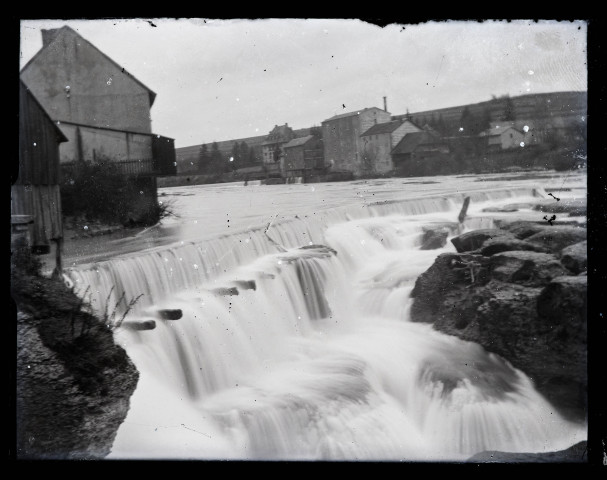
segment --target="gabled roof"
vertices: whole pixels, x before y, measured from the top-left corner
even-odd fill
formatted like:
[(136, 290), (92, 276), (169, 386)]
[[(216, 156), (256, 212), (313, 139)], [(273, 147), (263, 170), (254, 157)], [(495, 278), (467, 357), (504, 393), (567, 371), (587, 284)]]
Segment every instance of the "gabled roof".
[(78, 37), (87, 44), (98, 52), (117, 67), (121, 73), (124, 73), (149, 92), (150, 104), (150, 108), (153, 104), (156, 96), (155, 92), (145, 85), (110, 57), (104, 53), (74, 30), (70, 27), (66, 25), (58, 29), (42, 30), (43, 42), (43, 46), (26, 64), (22, 69), (21, 72), (25, 71), (36, 59), (60, 37), (62, 33), (69, 33)]
[(375, 124), (362, 134), (359, 136), (365, 136), (378, 134), (391, 133), (406, 122), (413, 124), (414, 123), (407, 120), (403, 121), (397, 120), (388, 122)]
[(300, 146), (315, 138), (312, 134), (307, 136), (293, 139), (284, 145), (283, 144), (283, 148), (288, 148)]
[(383, 111), (383, 110), (377, 107), (370, 107), (350, 112), (337, 115), (334, 116), (327, 119), (322, 122), (323, 123), (331, 121), (342, 118), (345, 118), (351, 116), (358, 115), (363, 112), (371, 110), (379, 110)]
[(407, 133), (399, 143), (394, 148), (391, 153), (394, 154), (405, 154), (413, 152), (419, 145), (426, 144), (430, 144), (443, 143), (440, 138), (427, 131), (422, 131), (418, 132)]
[(29, 96), (41, 110), (43, 114), (53, 126), (54, 129), (57, 136), (58, 143), (68, 142), (69, 140), (55, 122), (51, 118), (47, 112), (42, 105), (31, 91), (23, 81), (22, 79), (19, 79), (20, 85), (20, 89), (25, 92), (25, 94)]
[(500, 136), (504, 133), (510, 130), (513, 130), (523, 135), (525, 133), (518, 129), (511, 126), (507, 126), (504, 128), (494, 128), (486, 130), (480, 133), (479, 136), (487, 137), (488, 136)]
[(292, 128), (286, 124), (280, 126), (276, 125), (268, 135), (262, 144), (262, 145), (266, 145), (280, 143), (285, 143), (291, 140), (294, 134)]

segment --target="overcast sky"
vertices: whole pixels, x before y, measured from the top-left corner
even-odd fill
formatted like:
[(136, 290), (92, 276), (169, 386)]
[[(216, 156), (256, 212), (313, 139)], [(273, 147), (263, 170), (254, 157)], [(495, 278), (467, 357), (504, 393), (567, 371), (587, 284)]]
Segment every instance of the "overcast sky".
[(127, 70), (157, 94), (151, 113), (153, 132), (175, 139), (175, 147), (180, 147), (267, 134), (274, 126), (287, 123), (294, 128), (311, 127), (334, 115), (374, 106), (383, 108), (383, 96), (387, 97), (388, 111), (394, 115), (485, 101), (495, 96), (562, 91), (583, 91), (587, 89), (587, 25), (585, 21), (452, 21), (415, 24), (392, 24), (382, 27), (358, 20), (334, 19), (264, 19), (260, 20), (164, 19), (153, 18), (112, 20), (21, 20), (20, 69), (42, 47), (41, 30), (68, 25)]

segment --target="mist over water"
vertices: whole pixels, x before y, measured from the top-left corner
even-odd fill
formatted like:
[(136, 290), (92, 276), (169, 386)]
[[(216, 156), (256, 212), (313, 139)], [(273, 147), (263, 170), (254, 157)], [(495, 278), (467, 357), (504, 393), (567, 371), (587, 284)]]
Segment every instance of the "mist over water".
[[(587, 438), (587, 425), (565, 421), (535, 390), (530, 379), (501, 358), (476, 345), (433, 330), (431, 325), (409, 322), (410, 294), (416, 279), (441, 252), (456, 251), (449, 241), (439, 250), (420, 250), (423, 226), (436, 222), (456, 222), (464, 193), (473, 197), (465, 229), (492, 226), (492, 219), (481, 212), (485, 206), (537, 200), (546, 182), (494, 182), (481, 187), (465, 179), (452, 179), (405, 191), (402, 179), (363, 184), (253, 186), (231, 185), (162, 189), (166, 196), (175, 199), (181, 216), (137, 237), (138, 251), (116, 250), (112, 258), (75, 266), (69, 274), (81, 293), (88, 287), (98, 312), (116, 303), (123, 293), (126, 300), (144, 294), (126, 320), (156, 319), (156, 329), (145, 331), (117, 328), (114, 339), (125, 348), (140, 372), (139, 384), (130, 401), (130, 410), (117, 435), (109, 459), (360, 460), (411, 461), (458, 461), (484, 450), (535, 452), (560, 450)], [(157, 311), (163, 308), (183, 310), (180, 320), (160, 320)], [(522, 209), (516, 218), (539, 214)], [(572, 195), (583, 191), (583, 185), (577, 180)], [(214, 213), (207, 202), (214, 194)], [(241, 207), (247, 197), (251, 208)], [(562, 177), (545, 181), (562, 182)]]

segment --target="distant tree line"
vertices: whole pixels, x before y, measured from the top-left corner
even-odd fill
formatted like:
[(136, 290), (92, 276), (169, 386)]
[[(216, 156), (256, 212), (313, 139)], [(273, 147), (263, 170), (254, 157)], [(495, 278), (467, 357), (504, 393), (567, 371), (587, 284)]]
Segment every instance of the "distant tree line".
[(210, 149), (207, 144), (202, 144), (200, 148), (198, 160), (198, 173), (203, 174), (216, 174), (220, 175), (226, 173), (242, 168), (255, 165), (258, 161), (254, 149), (249, 147), (246, 142), (242, 141), (233, 144), (230, 156), (224, 155), (219, 149), (217, 142), (212, 143)]
[(464, 107), (459, 119), (453, 119), (446, 121), (440, 113), (437, 117), (434, 113), (430, 116), (416, 117), (414, 121), (421, 127), (428, 125), (434, 130), (442, 136), (450, 137), (459, 136), (477, 136), (482, 132), (489, 129), (492, 120), (507, 121), (512, 121), (516, 120), (515, 108), (513, 100), (507, 94), (499, 98), (493, 97), (493, 101), (503, 102), (504, 105), (501, 113), (496, 115), (497, 118), (493, 118), (491, 113), (492, 109), (486, 104), (479, 113), (474, 114), (468, 106)]

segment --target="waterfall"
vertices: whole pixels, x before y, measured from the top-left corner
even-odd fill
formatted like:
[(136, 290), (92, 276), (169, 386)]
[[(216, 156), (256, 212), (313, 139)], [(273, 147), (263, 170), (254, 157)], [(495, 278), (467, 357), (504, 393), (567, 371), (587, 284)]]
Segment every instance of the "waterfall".
[(199, 242), (180, 242), (170, 247), (152, 248), (139, 253), (126, 255), (89, 265), (67, 268), (65, 272), (75, 286), (76, 293), (83, 296), (89, 286), (86, 299), (92, 311), (99, 314), (115, 308), (119, 311), (124, 310), (130, 300), (138, 298), (137, 308), (153, 305), (165, 296), (186, 288), (190, 288), (262, 256), (276, 252), (276, 243), (287, 248), (323, 243), (326, 229), (332, 225), (357, 219), (390, 215), (416, 216), (441, 212), (451, 212), (451, 220), (455, 219), (465, 196), (470, 196), (473, 203), (518, 198), (546, 197), (541, 188), (520, 188), (472, 192), (467, 195), (434, 196), (400, 201), (389, 201), (370, 203), (361, 208), (343, 207), (317, 212), (266, 226), (258, 226), (239, 232)]
[[(432, 222), (453, 223), (461, 206), (463, 195), (420, 198), (411, 201), (370, 203), (363, 208), (337, 208), (201, 242), (182, 243), (73, 269), (69, 273), (81, 292), (89, 286), (98, 312), (116, 303), (123, 294), (127, 300), (143, 293), (142, 301), (126, 318), (132, 322), (154, 319), (156, 328), (147, 331), (121, 327), (115, 330), (115, 340), (124, 347), (140, 372), (140, 381), (131, 401), (128, 416), (120, 427), (109, 458), (280, 460), (350, 460), (429, 461), (462, 460), (483, 450), (535, 452), (558, 450), (586, 438), (586, 427), (562, 419), (535, 390), (531, 381), (502, 358), (486, 352), (480, 346), (434, 331), (430, 325), (409, 322), (410, 294), (416, 279), (440, 253), (454, 250), (449, 242), (439, 250), (419, 250), (424, 226)], [(476, 192), (473, 202), (497, 202), (538, 195), (534, 189)], [(168, 321), (157, 312), (163, 309), (181, 309), (182, 317)]]

